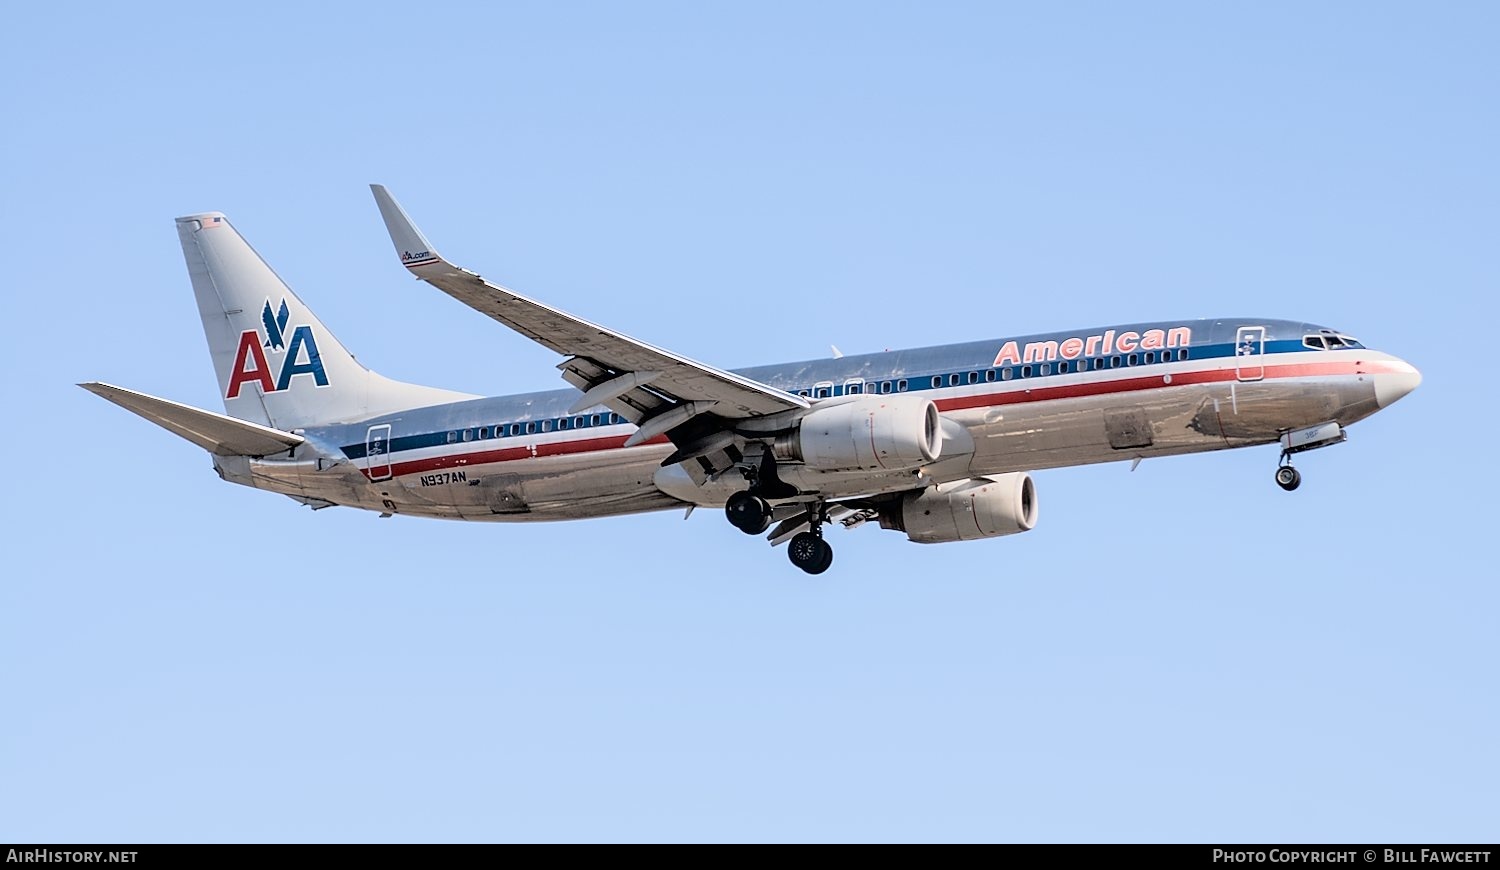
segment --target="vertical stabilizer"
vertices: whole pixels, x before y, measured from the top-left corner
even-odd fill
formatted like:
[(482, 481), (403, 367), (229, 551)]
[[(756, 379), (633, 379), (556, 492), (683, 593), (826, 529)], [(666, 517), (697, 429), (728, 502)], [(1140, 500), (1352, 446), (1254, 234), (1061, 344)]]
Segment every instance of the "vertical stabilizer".
[(178, 217), (177, 227), (227, 414), (236, 418), (286, 430), (303, 426), (354, 421), (399, 410), (471, 399), (471, 395), (388, 380), (361, 365), (247, 243), (221, 212)]

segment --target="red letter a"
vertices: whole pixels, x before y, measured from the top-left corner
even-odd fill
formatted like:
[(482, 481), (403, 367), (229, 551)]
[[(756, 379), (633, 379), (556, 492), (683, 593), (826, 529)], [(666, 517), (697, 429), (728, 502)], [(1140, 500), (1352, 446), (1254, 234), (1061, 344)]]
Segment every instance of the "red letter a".
[[(259, 383), (263, 394), (274, 391), (275, 387), (266, 358), (260, 344), (258, 331), (247, 331), (242, 333), (226, 396), (227, 400), (238, 397), (242, 386), (248, 382)], [(246, 362), (253, 362), (252, 367), (246, 370)]]

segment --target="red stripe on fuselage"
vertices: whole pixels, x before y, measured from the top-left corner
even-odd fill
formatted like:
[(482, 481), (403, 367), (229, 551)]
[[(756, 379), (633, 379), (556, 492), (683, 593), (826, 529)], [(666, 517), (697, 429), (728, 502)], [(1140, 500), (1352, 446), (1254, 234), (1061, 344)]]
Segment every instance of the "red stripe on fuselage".
[[(940, 411), (944, 411), (1103, 395), (1151, 389), (1240, 380), (1235, 369), (1214, 369), (1163, 374), (1058, 386), (1013, 390), (1006, 392), (934, 400)], [(1265, 376), (1245, 383), (1257, 383), (1264, 380), (1306, 377), (1369, 374), (1398, 371), (1393, 367), (1380, 363), (1355, 362), (1351, 363), (1315, 363), (1262, 366)], [(1170, 384), (1165, 379), (1169, 374), (1171, 378)]]
[[(1224, 368), (1161, 374), (1051, 387), (1025, 388), (973, 396), (945, 398), (934, 400), (940, 411), (946, 411), (1094, 396), (1238, 380), (1237, 369)], [(535, 452), (530, 446), (493, 449), (392, 463), (391, 477), (445, 469), (552, 456), (568, 455), (623, 448), (628, 435), (535, 444)], [(1402, 370), (1385, 362), (1353, 362), (1307, 363), (1263, 366), (1264, 377), (1247, 383), (1286, 378), (1396, 373)], [(671, 443), (664, 434), (644, 442), (641, 446)], [(1169, 374), (1172, 382), (1164, 381)]]
[[(534, 452), (532, 446), (493, 449), (392, 463), (390, 473), (393, 477), (469, 466), (536, 458), (584, 453), (623, 448), (628, 435), (614, 437), (594, 438), (536, 444)], [(645, 441), (645, 445), (668, 444), (669, 440), (664, 435)], [(376, 466), (377, 470), (384, 472), (384, 466)], [(370, 471), (366, 468), (365, 475), (370, 477)]]

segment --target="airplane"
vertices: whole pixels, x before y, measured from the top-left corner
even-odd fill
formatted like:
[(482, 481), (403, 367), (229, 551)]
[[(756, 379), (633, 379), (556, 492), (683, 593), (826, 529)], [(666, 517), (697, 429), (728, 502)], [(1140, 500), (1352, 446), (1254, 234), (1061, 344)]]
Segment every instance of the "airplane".
[(734, 528), (788, 546), (789, 561), (810, 575), (825, 572), (834, 558), (822, 530), (834, 522), (851, 529), (870, 522), (920, 543), (969, 541), (1026, 532), (1038, 522), (1035, 470), (1236, 448), (1280, 444), (1275, 482), (1289, 492), (1302, 483), (1291, 456), (1345, 441), (1348, 427), (1409, 394), (1422, 380), (1417, 368), (1335, 329), (1298, 321), (1255, 318), (1198, 319), (1128, 324), (727, 370), (697, 362), (510, 291), (443, 258), (383, 186), (370, 186), (401, 263), (413, 275), (558, 354), (565, 389), (490, 398), (394, 381), (362, 366), (218, 211), (175, 219), (224, 404), (224, 415), (96, 381), (79, 385), (209, 451), (222, 480), (287, 495), (316, 510), (341, 504), (392, 515), (487, 521), (545, 521), (721, 506)]

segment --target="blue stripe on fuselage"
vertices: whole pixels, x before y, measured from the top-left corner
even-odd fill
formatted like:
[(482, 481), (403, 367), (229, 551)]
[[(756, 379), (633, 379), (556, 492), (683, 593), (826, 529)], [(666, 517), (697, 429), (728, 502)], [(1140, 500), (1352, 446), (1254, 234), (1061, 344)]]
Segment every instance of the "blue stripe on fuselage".
[[(578, 394), (570, 389), (521, 396), (482, 399), (424, 410), (421, 427), (430, 431), (393, 437), (388, 446), (389, 455), (440, 446), (485, 443), (517, 443), (541, 434), (554, 434), (621, 424), (616, 422), (591, 425), (593, 418), (603, 412), (596, 408), (581, 414), (563, 414)], [(983, 366), (952, 366), (966, 354), (949, 353), (946, 367), (936, 370), (911, 371), (898, 358), (945, 349), (941, 347), (740, 370), (736, 373), (756, 378), (787, 392), (812, 391), (816, 384), (833, 382), (834, 395), (840, 395), (847, 380), (862, 380), (869, 385), (906, 379), (908, 393), (950, 389), (949, 375), (961, 375), (960, 386), (969, 386), (967, 372), (975, 372), (982, 383), (1034, 382), (1045, 375), (1022, 378), (1022, 365), (993, 366), (993, 356), (1007, 340), (979, 343), (988, 355)], [(1267, 340), (1262, 351), (1268, 355), (1307, 351), (1301, 337), (1309, 325), (1279, 321), (1245, 322), (1250, 325), (1294, 328), (1298, 337)], [(366, 457), (365, 427), (390, 421), (378, 419), (340, 429), (341, 440), (359, 440), (340, 449), (350, 460)], [(1236, 356), (1237, 348), (1232, 340), (1213, 343), (1195, 343), (1187, 347), (1189, 360), (1199, 361)], [(508, 434), (514, 424), (547, 423), (551, 432)], [(1077, 336), (1075, 332), (1015, 339), (1021, 345)], [(1166, 349), (1172, 359), (1102, 370), (1107, 372), (1177, 361), (1178, 348)], [(1069, 362), (1086, 364), (1093, 359), (1131, 356), (1121, 352), (1080, 358)], [(1113, 329), (1140, 331), (1167, 327), (1150, 324)], [(1192, 328), (1208, 330), (1215, 321), (1195, 323)], [(1230, 321), (1223, 328), (1232, 336), (1237, 324)], [(875, 369), (874, 360), (889, 360), (884, 369)], [(982, 380), (992, 368), (996, 373), (994, 382)], [(570, 420), (568, 429), (559, 429), (558, 420)], [(1013, 370), (1010, 380), (1002, 377), (1005, 368)], [(506, 434), (496, 435), (496, 427), (503, 427)], [(933, 377), (940, 378), (940, 386), (932, 386)], [(480, 428), (487, 429), (487, 437), (479, 437)], [(571, 425), (580, 419), (585, 423), (580, 427)], [(401, 415), (407, 423), (414, 414)], [(1133, 351), (1143, 355), (1151, 351)]]

